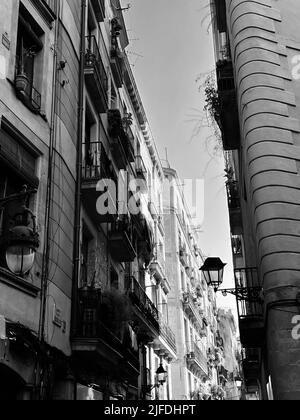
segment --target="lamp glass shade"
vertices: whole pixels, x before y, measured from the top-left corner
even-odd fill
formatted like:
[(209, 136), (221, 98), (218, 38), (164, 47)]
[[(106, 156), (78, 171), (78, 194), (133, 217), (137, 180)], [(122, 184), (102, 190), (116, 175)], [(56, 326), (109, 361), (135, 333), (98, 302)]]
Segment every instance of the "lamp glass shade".
[(7, 249), (6, 254), (6, 260), (9, 270), (13, 273), (17, 275), (24, 275), (28, 273), (32, 269), (34, 262), (35, 252), (32, 248), (25, 245), (21, 246), (11, 246)]
[(158, 383), (162, 384), (166, 383), (167, 379), (167, 373), (164, 369), (162, 365), (163, 364), (161, 364), (158, 369), (156, 373), (157, 377), (157, 379)]
[(218, 258), (208, 258), (201, 269), (202, 272), (208, 285), (213, 287), (216, 291), (218, 289), (223, 282), (224, 269), (226, 265)]

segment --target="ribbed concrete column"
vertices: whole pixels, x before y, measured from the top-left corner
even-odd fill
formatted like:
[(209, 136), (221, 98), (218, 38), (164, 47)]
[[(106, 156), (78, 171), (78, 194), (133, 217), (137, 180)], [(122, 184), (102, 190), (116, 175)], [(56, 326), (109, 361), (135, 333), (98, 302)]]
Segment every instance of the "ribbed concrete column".
[(266, 306), (269, 310), (267, 317), (267, 329), (268, 357), (275, 397), (280, 400), (300, 399), (300, 342), (292, 338), (292, 312), (298, 313), (296, 297), (300, 290), (300, 179), (296, 161), (300, 159), (299, 135), (300, 130), (298, 119), (293, 118), (297, 104), (293, 93), (293, 84), (286, 55), (286, 49), (280, 36), (281, 12), (272, 7), (278, 3), (270, 0), (227, 0), (227, 9), (239, 102), (243, 152), (246, 163), (246, 183), (249, 189), (253, 218), (252, 222), (256, 233), (259, 261), (266, 297)]

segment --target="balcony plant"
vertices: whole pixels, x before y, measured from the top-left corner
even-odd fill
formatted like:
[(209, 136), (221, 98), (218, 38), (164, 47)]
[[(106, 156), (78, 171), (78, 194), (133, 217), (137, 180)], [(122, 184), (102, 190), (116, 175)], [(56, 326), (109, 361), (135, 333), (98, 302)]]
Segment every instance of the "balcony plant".
[(27, 89), (29, 84), (29, 79), (27, 73), (26, 75), (25, 67), (25, 63), (27, 58), (29, 57), (33, 57), (37, 54), (36, 53), (33, 47), (30, 48), (26, 50), (24, 49), (23, 40), (22, 38), (21, 41), (21, 53), (20, 55), (15, 78), (15, 86), (17, 91), (21, 93), (25, 93)]
[(211, 388), (212, 399), (215, 400), (225, 400), (226, 394), (226, 393), (221, 386), (215, 385)]
[(122, 119), (122, 124), (125, 130), (127, 131), (133, 124), (133, 115), (130, 113), (126, 113), (126, 114)]
[(102, 293), (102, 303), (100, 311), (100, 316), (102, 321), (118, 338), (122, 339), (124, 335), (127, 324), (132, 320), (132, 313), (130, 301), (127, 295), (115, 289), (105, 291)]

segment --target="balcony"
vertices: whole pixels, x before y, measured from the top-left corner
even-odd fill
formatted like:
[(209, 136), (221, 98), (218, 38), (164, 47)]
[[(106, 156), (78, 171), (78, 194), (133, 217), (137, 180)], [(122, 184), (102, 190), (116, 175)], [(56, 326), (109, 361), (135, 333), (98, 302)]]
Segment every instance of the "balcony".
[(234, 150), (240, 148), (240, 135), (239, 116), (237, 100), (234, 79), (233, 65), (231, 60), (222, 60), (217, 63), (217, 72), (218, 92), (220, 104), (220, 117), (222, 137), (224, 150)]
[(237, 181), (231, 181), (226, 183), (227, 190), (228, 202), (230, 222), (232, 235), (242, 235), (243, 231), (241, 204), (239, 186)]
[(33, 85), (33, 84), (28, 82), (21, 87), (18, 78), (19, 77), (16, 73), (15, 84), (16, 94), (19, 100), (24, 103), (24, 105), (28, 108), (34, 113), (38, 114), (41, 110), (41, 95), (38, 91)]
[(247, 392), (256, 392), (260, 381), (261, 375), (261, 371), (260, 354), (259, 349), (251, 349), (243, 350), (243, 359), (242, 363), (245, 382)]
[(92, 6), (94, 10), (96, 18), (98, 22), (103, 22), (105, 18), (105, 0), (91, 0)]
[(159, 281), (164, 281), (166, 277), (166, 264), (165, 257), (163, 252), (163, 248), (158, 245), (156, 245), (154, 253), (154, 257), (153, 261), (150, 266), (150, 269), (152, 273)]
[(136, 156), (135, 165), (136, 170), (136, 174), (137, 178), (142, 180), (146, 182), (147, 180), (147, 170), (144, 163), (142, 156), (138, 155), (140, 156)]
[(263, 292), (261, 284), (259, 280), (258, 273), (256, 268), (248, 268), (244, 269), (236, 269), (235, 272), (236, 292), (238, 304), (238, 311), (240, 330), (240, 336), (242, 345), (246, 348), (258, 348), (263, 346), (264, 341)]
[(112, 153), (115, 161), (117, 165), (120, 170), (125, 170), (129, 164), (135, 161), (134, 141), (134, 137), (131, 130), (128, 126), (124, 128), (124, 121), (119, 110), (115, 109), (108, 111), (108, 127), (109, 139)]
[(200, 349), (197, 345), (196, 343), (188, 343), (187, 348), (187, 355), (186, 357), (188, 368), (194, 371), (195, 371), (202, 376), (204, 376), (202, 375), (208, 376), (208, 362), (207, 358)]
[(134, 226), (134, 231), (137, 238), (137, 248), (138, 254), (144, 261), (147, 266), (149, 265), (153, 258), (155, 245), (154, 242), (154, 234), (152, 225), (148, 222), (143, 212), (141, 211), (136, 215), (131, 215)]
[(85, 78), (87, 89), (99, 113), (105, 113), (108, 108), (108, 78), (101, 56), (97, 41), (95, 36), (87, 36), (86, 39), (87, 46), (85, 58)]
[(112, 224), (110, 233), (109, 238), (109, 246), (112, 257), (117, 261), (122, 263), (127, 262), (133, 262), (136, 257), (136, 252), (134, 246), (132, 227), (132, 224), (130, 216), (122, 216), (118, 221)]
[[(111, 49), (111, 67), (115, 83), (116, 83), (117, 88), (121, 89), (123, 85), (124, 75), (124, 67), (125, 69), (124, 62), (124, 55), (117, 45)], [(114, 45), (116, 45), (115, 42)]]
[[(118, 186), (117, 177), (113, 170), (112, 165), (101, 142), (89, 142), (83, 144), (84, 159), (82, 165), (82, 202), (91, 217), (96, 224), (109, 223), (116, 221), (118, 215), (117, 204), (117, 200)], [(97, 202), (103, 193), (107, 199), (104, 203), (104, 207), (102, 213), (100, 208), (97, 208)], [(101, 191), (99, 191), (99, 185), (101, 186)], [(101, 185), (98, 183), (102, 181)]]
[(120, 369), (125, 377), (129, 373), (139, 374), (140, 367), (139, 360), (139, 352), (134, 349), (134, 344), (128, 340), (124, 327), (122, 332), (116, 330), (116, 326), (112, 327), (112, 316), (110, 319), (106, 316), (107, 308), (104, 297), (100, 290), (88, 288), (78, 289), (78, 295), (77, 316), (75, 333), (72, 342), (72, 347), (76, 358), (82, 358), (90, 363), (94, 361), (96, 364), (100, 364), (105, 369), (108, 365), (111, 372), (120, 373)]
[(180, 261), (184, 268), (188, 268), (189, 267), (188, 254), (183, 246), (180, 246), (179, 249), (179, 257)]
[(203, 324), (203, 322), (201, 314), (201, 307), (199, 303), (198, 304), (198, 299), (196, 295), (195, 295), (190, 292), (184, 292), (183, 295), (183, 307), (185, 311), (189, 318), (191, 318), (194, 322), (196, 324), (201, 328)]
[(169, 326), (166, 322), (161, 314), (159, 314), (159, 320), (160, 334), (162, 337), (167, 343), (175, 354), (177, 353), (176, 339), (175, 335)]
[(132, 276), (126, 276), (126, 291), (135, 309), (135, 318), (138, 323), (140, 328), (140, 332), (144, 333), (149, 336), (153, 338), (158, 336), (160, 328), (159, 325), (159, 314), (157, 309), (144, 290), (137, 280)]

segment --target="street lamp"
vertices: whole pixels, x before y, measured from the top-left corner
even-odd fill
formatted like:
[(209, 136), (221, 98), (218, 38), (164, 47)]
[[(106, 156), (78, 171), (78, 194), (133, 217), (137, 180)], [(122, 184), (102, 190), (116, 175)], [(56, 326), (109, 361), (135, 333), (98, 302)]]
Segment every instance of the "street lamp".
[(226, 265), (222, 262), (220, 258), (213, 258), (209, 257), (211, 258), (207, 258), (200, 270), (203, 272), (206, 281), (208, 285), (208, 286), (212, 286), (214, 289), (216, 293), (223, 282), (224, 269)]
[(23, 204), (20, 209), (21, 211), (13, 216), (11, 223), (12, 227), (3, 235), (0, 242), (6, 249), (6, 262), (9, 270), (13, 273), (19, 276), (24, 276), (32, 269), (36, 251), (39, 246), (39, 237), (36, 225), (36, 217), (26, 205), (29, 196), (37, 192), (36, 190), (28, 191), (25, 185), (21, 193), (9, 196), (0, 200), (0, 204), (2, 212), (6, 204), (23, 199)]
[(157, 370), (156, 373), (156, 383), (153, 385), (148, 385), (146, 388), (146, 392), (149, 393), (154, 389), (156, 388), (157, 389), (162, 386), (166, 383), (168, 378), (168, 374), (166, 370), (165, 370), (161, 361), (160, 365)]
[(157, 377), (157, 381), (160, 386), (163, 386), (167, 381), (168, 374), (166, 370), (163, 367), (162, 362), (156, 372)]

